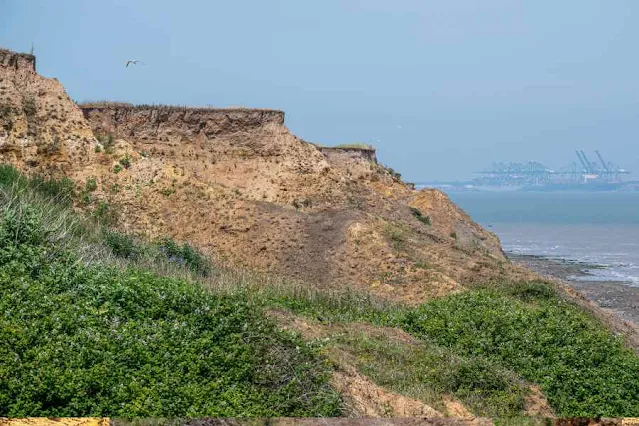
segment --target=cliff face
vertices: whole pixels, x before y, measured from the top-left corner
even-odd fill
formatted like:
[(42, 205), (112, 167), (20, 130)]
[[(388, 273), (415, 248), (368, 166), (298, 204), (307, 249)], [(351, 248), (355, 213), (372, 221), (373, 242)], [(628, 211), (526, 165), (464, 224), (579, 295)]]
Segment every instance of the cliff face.
[(356, 179), (370, 177), (378, 171), (376, 153), (375, 149), (352, 147), (319, 147), (320, 152), (322, 152), (331, 166), (341, 169), (351, 177)]
[(62, 171), (69, 171), (81, 164), (91, 163), (95, 142), (92, 131), (79, 109), (67, 95), (63, 87), (54, 79), (46, 79), (35, 72), (35, 56), (20, 54), (5, 50), (0, 50), (0, 160), (13, 163), (25, 169), (36, 169), (41, 172)]
[(157, 140), (165, 142), (178, 142), (193, 140), (198, 137), (211, 138), (222, 133), (244, 131), (271, 124), (282, 125), (284, 121), (284, 112), (275, 110), (193, 108), (166, 106), (136, 106), (124, 104), (86, 104), (81, 106), (84, 115), (95, 132), (103, 134), (113, 134), (119, 138), (134, 138), (140, 140)]
[[(73, 105), (57, 81), (45, 79), (23, 67), (5, 66), (0, 68), (3, 87), (8, 86), (1, 98), (15, 108), (32, 95), (36, 104), (35, 134), (28, 134), (28, 117), (24, 111), (12, 116), (12, 129), (0, 136), (3, 159), (24, 167), (58, 167), (81, 185), (89, 178), (97, 178), (98, 188), (92, 195), (94, 202), (107, 201), (118, 215), (117, 226), (123, 230), (153, 237), (167, 235), (193, 243), (219, 261), (300, 278), (315, 286), (356, 286), (385, 297), (416, 302), (457, 291), (468, 282), (510, 273), (497, 238), (476, 224), (439, 191), (415, 191), (377, 163), (374, 150), (320, 148), (296, 138), (284, 125), (284, 112), (271, 110), (190, 108), (113, 104)], [(49, 143), (58, 136), (63, 153), (56, 156), (37, 150), (40, 143)], [(25, 58), (2, 59), (2, 64), (29, 63)], [(107, 145), (95, 151), (94, 133)], [(20, 148), (37, 147), (27, 156)], [(21, 81), (18, 72), (26, 75)]]

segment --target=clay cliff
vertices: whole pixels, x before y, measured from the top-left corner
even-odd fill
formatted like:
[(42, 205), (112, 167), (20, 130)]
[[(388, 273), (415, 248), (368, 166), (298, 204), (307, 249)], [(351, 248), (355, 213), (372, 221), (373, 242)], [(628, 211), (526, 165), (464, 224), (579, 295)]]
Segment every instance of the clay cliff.
[(274, 110), (197, 108), (101, 103), (76, 106), (56, 80), (43, 78), (35, 72), (35, 57), (5, 52), (0, 53), (0, 150), (2, 161), (11, 162), (27, 172), (54, 172), (69, 176), (82, 188), (88, 179), (95, 178), (98, 185), (87, 208), (92, 209), (100, 202), (107, 202), (117, 214), (117, 226), (123, 230), (153, 237), (167, 235), (194, 244), (217, 261), (298, 278), (314, 286), (354, 286), (387, 298), (416, 302), (457, 291), (472, 282), (508, 275), (512, 272), (496, 237), (472, 221), (441, 192), (434, 190), (417, 190), (400, 180), (398, 175), (378, 163), (374, 150), (351, 148), (321, 148), (297, 138), (284, 126), (284, 112)]

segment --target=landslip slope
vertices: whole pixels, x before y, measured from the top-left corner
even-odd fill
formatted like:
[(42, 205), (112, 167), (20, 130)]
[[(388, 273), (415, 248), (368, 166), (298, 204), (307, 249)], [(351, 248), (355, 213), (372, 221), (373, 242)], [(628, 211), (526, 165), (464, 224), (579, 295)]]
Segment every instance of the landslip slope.
[(350, 285), (390, 299), (418, 302), (457, 291), (468, 283), (522, 273), (508, 263), (495, 236), (475, 223), (439, 190), (416, 190), (377, 162), (374, 150), (365, 148), (322, 148), (297, 138), (284, 126), (284, 113), (276, 110), (195, 108), (114, 103), (74, 104), (57, 80), (45, 78), (35, 72), (35, 57), (0, 50), (0, 158), (28, 172), (65, 174), (83, 187), (85, 182), (94, 178), (98, 188), (87, 197), (88, 209), (106, 201), (117, 214), (117, 225), (120, 229), (153, 237), (166, 235), (194, 244), (217, 261), (298, 278), (318, 287)]

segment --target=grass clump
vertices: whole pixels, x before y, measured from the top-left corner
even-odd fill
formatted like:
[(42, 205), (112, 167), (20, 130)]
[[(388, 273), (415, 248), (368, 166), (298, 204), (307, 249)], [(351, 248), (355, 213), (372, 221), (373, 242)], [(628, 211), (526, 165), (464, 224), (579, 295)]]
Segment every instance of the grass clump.
[(424, 216), (421, 211), (417, 208), (413, 207), (410, 207), (411, 212), (414, 217), (425, 225), (427, 226), (431, 226), (431, 220), (429, 215)]
[(396, 392), (422, 401), (440, 410), (446, 409), (442, 403), (442, 395), (453, 395), (478, 415), (495, 417), (514, 416), (519, 414), (525, 409), (525, 400), (528, 390), (523, 382), (511, 371), (480, 358), (458, 356), (448, 349), (436, 345), (417, 342), (405, 342), (389, 337), (392, 331), (381, 329), (376, 333), (362, 331), (341, 333), (335, 339), (335, 346), (339, 353), (348, 353), (354, 361), (359, 371), (381, 386)]
[(12, 166), (4, 164), (0, 166), (0, 186), (9, 189), (17, 193), (25, 193), (29, 191), (33, 191), (46, 198), (49, 199), (62, 206), (68, 206), (72, 205), (75, 194), (75, 187), (74, 182), (67, 178), (57, 179), (48, 179), (42, 176), (36, 176), (29, 178), (25, 176)]
[(97, 183), (97, 179), (94, 177), (90, 177), (92, 178), (87, 179), (85, 186), (85, 191), (88, 192), (92, 192), (96, 190), (98, 186)]

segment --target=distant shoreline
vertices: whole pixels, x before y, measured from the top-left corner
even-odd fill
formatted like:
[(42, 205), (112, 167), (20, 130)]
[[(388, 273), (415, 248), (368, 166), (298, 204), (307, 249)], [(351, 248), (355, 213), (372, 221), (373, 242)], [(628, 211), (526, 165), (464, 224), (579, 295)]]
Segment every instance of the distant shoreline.
[(542, 276), (559, 279), (565, 282), (570, 286), (601, 307), (612, 311), (622, 319), (639, 323), (639, 287), (635, 287), (626, 282), (616, 281), (602, 281), (588, 280), (587, 277), (592, 275), (588, 271), (594, 269), (606, 268), (605, 266), (570, 260), (537, 255), (524, 255), (507, 252), (507, 256), (513, 263), (530, 269)]

